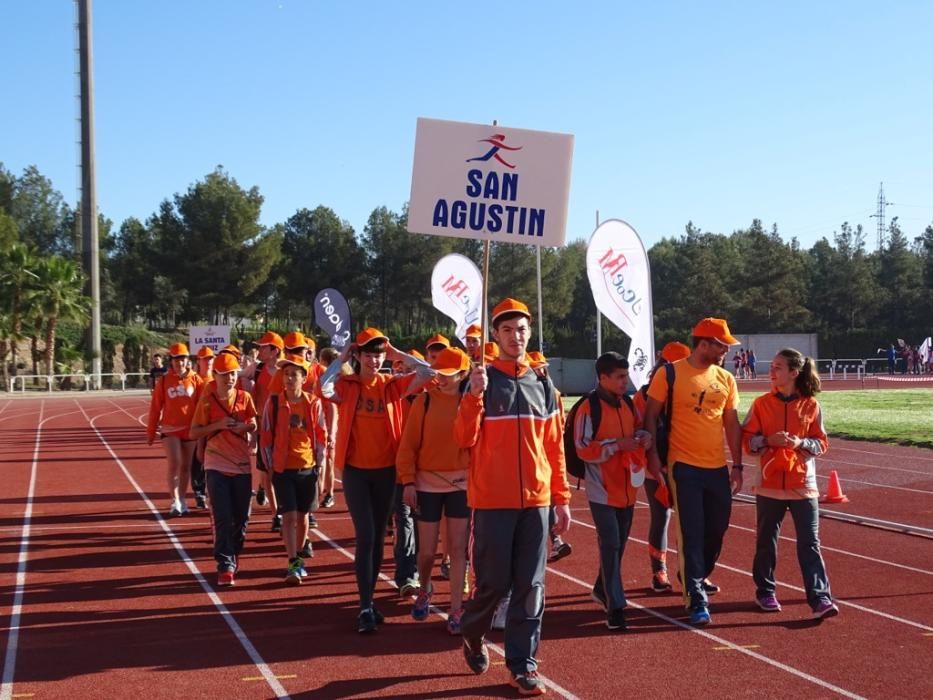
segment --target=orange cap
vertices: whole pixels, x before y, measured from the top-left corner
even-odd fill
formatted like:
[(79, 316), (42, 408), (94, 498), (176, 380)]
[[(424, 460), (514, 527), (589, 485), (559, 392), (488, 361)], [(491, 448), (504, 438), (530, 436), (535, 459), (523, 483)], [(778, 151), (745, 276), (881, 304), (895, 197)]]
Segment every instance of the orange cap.
[(197, 353), (197, 358), (207, 358), (214, 357), (215, 354), (210, 346), (205, 345), (200, 348)]
[(665, 345), (661, 352), (661, 357), (668, 362), (672, 363), (690, 356), (691, 352), (690, 348), (683, 343), (675, 341)]
[(230, 352), (222, 352), (215, 357), (213, 365), (213, 374), (225, 374), (238, 371), (240, 370), (240, 365), (236, 356)]
[(180, 357), (186, 357), (190, 355), (188, 347), (185, 343), (175, 343), (170, 346), (168, 350), (168, 354), (171, 358)]
[(281, 351), (285, 346), (284, 342), (281, 336), (275, 332), (267, 331), (260, 339), (256, 341), (256, 345), (261, 347), (262, 346), (269, 345), (274, 346)]
[(450, 341), (444, 336), (440, 334), (436, 334), (427, 340), (425, 347), (429, 349), (436, 345), (440, 345), (446, 348), (450, 348)]
[(311, 348), (316, 348), (316, 342), (313, 337), (305, 335), (304, 339), (306, 343), (306, 347)]
[(294, 331), (287, 334), (284, 338), (283, 342), (286, 349), (290, 349), (309, 346), (303, 333), (299, 331)]
[(476, 324), (471, 324), (467, 329), (465, 333), (465, 337), (469, 337), (482, 338), (482, 330), (481, 326)]
[(408, 354), (413, 356), (420, 360), (425, 360), (425, 356), (416, 349), (412, 349), (408, 351)]
[(368, 327), (361, 331), (356, 337), (356, 344), (359, 346), (363, 346), (377, 339), (388, 341), (388, 337), (379, 330), (373, 327)]
[(497, 344), (493, 342), (486, 342), (484, 345), (484, 358), (487, 362), (491, 362), (499, 357), (499, 348)]
[(458, 348), (447, 347), (438, 354), (432, 367), (437, 373), (447, 376), (451, 376), (470, 369), (470, 359), (463, 351)]
[(693, 329), (692, 336), (700, 338), (711, 338), (725, 345), (734, 346), (742, 343), (732, 336), (730, 332), (726, 321), (723, 319), (708, 317), (700, 321)]
[(493, 310), (491, 320), (493, 324), (499, 316), (509, 313), (518, 313), (526, 316), (529, 320), (532, 318), (528, 308), (525, 304), (512, 298), (506, 298), (497, 305)]
[(527, 351), (525, 354), (530, 364), (534, 367), (547, 366), (548, 364), (547, 360), (543, 353), (539, 351)]
[(309, 372), (310, 365), (304, 357), (303, 355), (288, 353), (283, 359), (278, 360), (276, 364), (278, 368), (283, 368), (287, 365), (293, 365), (303, 369), (306, 374)]
[(241, 356), (241, 350), (235, 345), (231, 344), (224, 347), (217, 355), (228, 354), (232, 355), (239, 360)]

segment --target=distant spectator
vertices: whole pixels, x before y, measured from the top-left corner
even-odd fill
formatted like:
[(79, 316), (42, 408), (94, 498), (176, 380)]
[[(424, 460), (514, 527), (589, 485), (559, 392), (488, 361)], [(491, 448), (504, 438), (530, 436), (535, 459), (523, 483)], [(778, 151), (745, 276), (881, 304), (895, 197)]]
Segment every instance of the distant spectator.
[(163, 356), (157, 352), (152, 358), (152, 366), (149, 371), (149, 384), (150, 392), (154, 387), (157, 379), (165, 374), (168, 368), (163, 365)]
[(756, 368), (756, 363), (757, 359), (753, 349), (749, 349), (747, 355), (747, 365), (751, 380), (752, 379), (757, 379)]
[(896, 366), (896, 352), (894, 344), (890, 344), (890, 345), (887, 351), (887, 355), (889, 374), (894, 374)]

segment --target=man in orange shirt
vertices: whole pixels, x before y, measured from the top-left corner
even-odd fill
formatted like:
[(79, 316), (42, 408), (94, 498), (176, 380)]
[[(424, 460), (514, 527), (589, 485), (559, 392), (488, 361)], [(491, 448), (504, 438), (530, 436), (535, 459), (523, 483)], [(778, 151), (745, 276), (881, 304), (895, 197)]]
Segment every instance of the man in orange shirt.
[[(693, 625), (707, 625), (710, 621), (708, 594), (719, 590), (704, 583), (718, 559), (731, 514), (731, 496), (742, 487), (742, 430), (737, 414), (739, 400), (735, 378), (719, 364), (731, 347), (740, 344), (731, 334), (725, 319), (705, 318), (693, 328), (692, 353), (688, 358), (672, 363), (674, 379), (668, 442), (668, 474), (674, 500), (684, 598)], [(649, 385), (645, 426), (655, 440), (658, 418), (667, 403), (668, 383), (666, 372), (656, 372)], [(661, 466), (656, 450), (649, 452), (649, 469), (660, 482)], [(733, 459), (732, 472), (727, 468), (723, 441), (723, 430)]]
[(531, 315), (525, 303), (507, 298), (494, 308), (491, 321), (500, 356), (487, 367), (480, 365), (472, 371), (469, 391), (462, 399), (454, 426), (454, 437), (460, 447), (471, 449), (467, 499), (473, 512), (471, 559), (476, 576), (476, 588), (462, 618), (463, 654), (473, 673), (485, 673), (490, 665), (485, 640), (498, 601), (512, 592), (504, 636), (506, 663), (511, 674), (510, 683), (523, 695), (540, 695), (545, 687), (537, 672), (536, 652), (539, 644), (544, 603), (544, 575), (549, 541), (549, 507), (554, 503), (556, 519), (552, 534), (561, 535), (570, 527), (570, 490), (567, 482), (560, 413), (555, 389), (549, 377), (536, 375), (525, 355), (531, 332)]

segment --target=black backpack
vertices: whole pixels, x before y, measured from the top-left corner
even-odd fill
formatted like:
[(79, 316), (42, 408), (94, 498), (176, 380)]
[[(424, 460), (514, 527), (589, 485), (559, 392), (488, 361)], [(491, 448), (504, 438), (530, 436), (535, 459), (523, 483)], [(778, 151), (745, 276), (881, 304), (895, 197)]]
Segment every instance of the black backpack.
[[(658, 416), (656, 433), (655, 438), (655, 448), (658, 454), (662, 467), (667, 464), (670, 431), (672, 415), (673, 389), (675, 374), (674, 366), (669, 362), (664, 365), (666, 374), (667, 384), (667, 398), (664, 412)], [(643, 391), (647, 394), (647, 387), (643, 387)]]
[[(572, 407), (568, 413), (565, 421), (563, 437), (565, 456), (566, 470), (569, 475), (581, 479), (585, 478), (585, 463), (578, 455), (575, 448), (574, 429), (575, 419), (579, 406), (585, 401), (589, 401), (593, 436), (598, 430), (601, 418), (601, 402), (595, 389), (582, 396)], [(632, 399), (629, 395), (623, 395), (622, 399), (634, 415), (634, 407)]]

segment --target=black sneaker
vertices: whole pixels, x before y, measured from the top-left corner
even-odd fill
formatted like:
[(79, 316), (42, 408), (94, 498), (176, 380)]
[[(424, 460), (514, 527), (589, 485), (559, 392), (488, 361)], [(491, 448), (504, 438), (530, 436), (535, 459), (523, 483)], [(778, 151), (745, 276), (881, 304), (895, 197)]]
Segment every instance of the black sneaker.
[(608, 629), (614, 631), (619, 630), (626, 631), (626, 622), (624, 610), (620, 608), (608, 611), (606, 624)]
[(202, 509), (206, 509), (206, 498), (204, 494), (196, 493), (195, 498), (197, 508)]
[(463, 651), (464, 657), (469, 667), (473, 673), (479, 675), (488, 671), (490, 661), (488, 651), (485, 642), (482, 638), (470, 641), (465, 636), (463, 639)]
[(384, 615), (377, 609), (374, 606), (372, 609), (377, 626), (378, 625), (382, 625), (385, 621)]
[(263, 506), (267, 503), (266, 493), (263, 486), (260, 486), (256, 492), (256, 501), (259, 506)]
[(282, 515), (276, 514), (272, 519), (271, 532), (275, 533), (281, 531), (282, 523)]
[(591, 599), (595, 602), (602, 608), (604, 612), (608, 612), (608, 602), (603, 588), (601, 583), (601, 579), (598, 579), (591, 592)]
[(702, 587), (705, 592), (709, 595), (713, 595), (719, 593), (721, 590), (721, 588), (707, 578), (705, 578), (702, 583)]
[(309, 529), (314, 529), (318, 528), (318, 523), (314, 515), (310, 513), (309, 514), (308, 518), (309, 524)]
[(536, 696), (545, 694), (545, 687), (543, 682), (536, 671), (528, 671), (523, 673), (512, 675), (509, 682), (511, 686), (517, 689), (520, 695), (525, 696)]
[(332, 493), (326, 494), (321, 503), (322, 508), (331, 508), (335, 505), (335, 501)]
[(376, 632), (378, 624), (374, 612), (372, 608), (368, 608), (359, 612), (358, 621), (358, 633), (365, 634)]
[(314, 558), (314, 554), (313, 547), (311, 541), (306, 539), (304, 545), (298, 554), (304, 559)]

